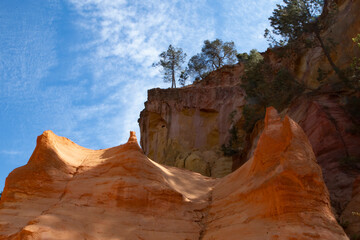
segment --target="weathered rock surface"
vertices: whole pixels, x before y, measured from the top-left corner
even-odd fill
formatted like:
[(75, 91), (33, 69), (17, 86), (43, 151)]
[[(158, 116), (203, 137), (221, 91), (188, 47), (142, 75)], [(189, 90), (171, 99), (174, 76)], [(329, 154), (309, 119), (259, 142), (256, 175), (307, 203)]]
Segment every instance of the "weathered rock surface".
[(13, 171), (7, 179), (0, 206), (0, 239), (137, 239), (197, 239), (202, 226), (197, 223), (201, 218), (200, 211), (208, 205), (208, 194), (213, 184), (213, 180), (191, 172), (162, 166), (150, 160), (142, 153), (133, 134), (126, 144), (109, 149), (96, 151), (83, 148), (65, 138), (59, 137), (51, 132), (46, 132), (39, 137), (37, 146), (28, 164)]
[(219, 147), (228, 141), (229, 135), (229, 130), (236, 121), (241, 118), (242, 107), (245, 103), (244, 92), (240, 86), (239, 76), (243, 69), (242, 65), (235, 65), (233, 66), (227, 66), (212, 73), (205, 80), (187, 87), (179, 89), (153, 89), (148, 91), (148, 100), (145, 104), (145, 109), (141, 112), (139, 122), (141, 133), (141, 145), (144, 150), (145, 154), (155, 161), (166, 165), (182, 167), (208, 176), (219, 177), (224, 176), (232, 171), (232, 162), (231, 158), (223, 158), (224, 161), (216, 161), (224, 156)]
[(341, 95), (335, 94), (330, 95), (326, 94), (320, 94), (312, 97), (303, 97), (294, 102), (289, 108), (288, 113), (291, 118), (298, 122), (306, 134), (312, 146), (318, 162), (322, 169), (325, 182), (329, 190), (333, 207), (336, 209), (339, 216), (350, 200), (352, 195), (352, 187), (356, 177), (360, 176), (360, 167), (356, 169), (347, 168), (343, 163), (348, 156), (360, 158), (360, 136), (349, 131), (354, 125), (351, 115), (347, 113), (341, 103), (342, 99)]
[[(154, 89), (148, 91), (148, 100), (140, 116), (139, 123), (141, 131), (141, 146), (149, 157), (158, 162), (173, 166), (177, 158), (183, 157), (181, 161), (185, 161), (184, 157), (188, 155), (195, 150), (202, 152), (211, 151), (219, 158), (221, 154), (219, 150), (222, 144), (227, 143), (230, 137), (228, 130), (242, 118), (242, 108), (245, 104), (244, 93), (240, 88), (241, 78), (244, 72), (244, 65), (238, 64), (233, 66), (227, 66), (212, 73), (203, 80), (181, 89)], [(278, 48), (268, 49), (263, 55), (267, 62), (273, 67), (274, 71), (283, 68), (290, 70), (299, 82), (303, 82), (309, 88), (316, 88), (320, 85), (319, 70), (323, 72), (329, 82), (339, 81), (318, 43), (313, 39), (313, 47), (298, 46), (295, 50)], [(360, 31), (360, 17), (359, 13), (360, 1), (343, 0), (345, 1), (336, 1), (339, 9), (333, 19), (333, 23), (326, 31), (322, 32), (322, 38), (330, 45), (329, 39), (333, 39), (336, 43), (331, 49), (331, 57), (340, 69), (345, 70), (352, 63), (354, 55), (360, 56), (360, 52), (352, 40)], [(205, 156), (199, 156), (203, 161), (202, 169), (210, 169), (204, 172), (216, 177), (224, 176), (213, 171), (212, 161), (207, 161)], [(231, 112), (235, 113), (231, 120)], [(228, 167), (228, 162), (223, 164)], [(317, 139), (318, 144), (321, 139)]]
[[(150, 90), (148, 100), (139, 120), (142, 135), (141, 144), (146, 154), (156, 161), (195, 170), (205, 175), (217, 177), (223, 176), (230, 170), (231, 158), (219, 158), (223, 156), (219, 150), (222, 144), (226, 143), (229, 138), (228, 130), (242, 118), (242, 108), (245, 103), (244, 94), (240, 88), (234, 92), (226, 90), (229, 85), (239, 87), (243, 70), (242, 65), (236, 65), (233, 70), (228, 67), (221, 71), (214, 72), (212, 76), (190, 86), (184, 89), (170, 90)], [(344, 109), (343, 96), (350, 93), (340, 92), (335, 82), (341, 85), (338, 78), (328, 62), (319, 44), (314, 39), (312, 48), (300, 46), (294, 50), (285, 50), (281, 48), (269, 49), (262, 55), (276, 71), (282, 68), (290, 70), (298, 81), (302, 82), (309, 88), (316, 89), (321, 83), (319, 76), (319, 69), (324, 73), (326, 82), (331, 83), (334, 87), (327, 87), (308, 96), (295, 100), (287, 110), (288, 115), (297, 122), (304, 130), (314, 150), (318, 162), (322, 169), (324, 179), (330, 193), (331, 201), (333, 207), (339, 217), (352, 199), (352, 187), (355, 180), (360, 174), (357, 169), (344, 168), (342, 163), (346, 157), (360, 157), (360, 133), (351, 133), (351, 129), (358, 119), (354, 121)], [(336, 44), (331, 46), (331, 56), (333, 60), (340, 69), (346, 70), (352, 62), (354, 56), (360, 57), (360, 52), (352, 40), (360, 31), (360, 1), (346, 0), (339, 0), (337, 12), (332, 25), (321, 34), (327, 45), (331, 45), (330, 39), (334, 40)], [(217, 109), (210, 118), (198, 120), (200, 114), (187, 114), (200, 111), (204, 92), (210, 92), (206, 97), (206, 109)], [(250, 139), (250, 143), (244, 155), (252, 156), (263, 126), (254, 130)], [(202, 144), (199, 149), (198, 139), (214, 139), (214, 135), (209, 133), (214, 129), (220, 140), (210, 141), (214, 144)], [(237, 167), (244, 163), (248, 158), (242, 156), (234, 159), (233, 166)], [(194, 155), (189, 162), (185, 167), (186, 158), (193, 153), (202, 161), (194, 161)], [(233, 121), (228, 119), (233, 110), (237, 110)], [(220, 95), (223, 90), (225, 98), (214, 98)], [(354, 218), (347, 219), (347, 215), (343, 215), (346, 221), (352, 222)], [(226, 110), (218, 110), (222, 105), (226, 106)], [(209, 157), (201, 155), (210, 152)], [(187, 100), (192, 98), (192, 104)], [(193, 127), (185, 128), (188, 124)], [(224, 169), (219, 173), (218, 168)], [(220, 93), (213, 94), (214, 90)], [(164, 126), (165, 129), (156, 126)], [(184, 115), (188, 117), (178, 117)]]
[(356, 180), (353, 185), (353, 189), (351, 201), (349, 203), (346, 207), (342, 214), (340, 218), (342, 223), (345, 224), (345, 230), (348, 235), (353, 237), (353, 239), (356, 239), (355, 236), (360, 236), (360, 175)]
[(212, 179), (190, 171), (160, 165), (147, 158), (137, 144), (136, 137), (132, 133), (128, 143), (114, 148), (96, 151), (83, 148), (65, 138), (57, 136), (49, 131), (39, 137), (37, 146), (27, 165), (13, 171), (6, 180), (6, 185), (0, 204), (0, 239), (162, 239), (253, 239), (332, 239), (337, 240), (348, 239), (342, 229), (337, 223), (331, 211), (328, 192), (322, 178), (321, 169), (316, 163), (315, 157), (306, 136), (298, 125), (287, 117), (282, 121), (274, 109), (269, 109), (265, 121), (265, 128), (260, 138), (253, 157), (243, 166), (233, 173), (219, 180)]
[(243, 166), (233, 173), (223, 178), (215, 187), (212, 194), (212, 203), (207, 218), (208, 224), (204, 239), (333, 239), (347, 239), (341, 227), (339, 227), (330, 209), (330, 204), (327, 190), (322, 180), (321, 169), (316, 163), (316, 159), (305, 134), (297, 124), (286, 116), (282, 121), (275, 110), (271, 108), (267, 111), (264, 130), (260, 137), (257, 147), (252, 158), (247, 161)]

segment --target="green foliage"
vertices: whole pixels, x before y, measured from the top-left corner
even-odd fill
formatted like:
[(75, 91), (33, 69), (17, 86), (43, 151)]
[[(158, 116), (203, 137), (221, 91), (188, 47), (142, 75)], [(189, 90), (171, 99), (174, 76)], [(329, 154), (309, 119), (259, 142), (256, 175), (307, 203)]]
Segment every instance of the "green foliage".
[[(360, 58), (358, 57), (354, 57), (350, 69), (351, 76), (349, 76), (349, 84), (348, 82), (349, 87), (355, 88), (355, 89), (359, 90), (360, 88)], [(359, 49), (360, 51), (360, 35), (359, 33), (356, 37), (352, 38), (353, 41)]]
[(353, 42), (356, 43), (359, 48), (360, 48), (360, 35), (359, 33), (356, 37), (352, 38)]
[(209, 40), (205, 40), (201, 51), (203, 56), (205, 57), (205, 60), (211, 69), (214, 70), (218, 69), (223, 66), (229, 64), (234, 64), (236, 61), (236, 57), (237, 51), (236, 51), (234, 42), (224, 42), (219, 39), (217, 39), (211, 42)]
[(231, 122), (232, 126), (229, 130), (230, 137), (228, 143), (221, 146), (221, 150), (222, 150), (224, 156), (232, 156), (240, 152), (241, 149), (242, 151), (243, 145), (243, 140), (239, 137), (238, 133), (238, 129), (235, 124), (234, 119), (237, 112), (236, 109), (229, 114), (229, 119)]
[(303, 85), (299, 84), (288, 70), (283, 67), (276, 75), (274, 80), (271, 82), (270, 87), (271, 93), (268, 98), (268, 102), (267, 106), (273, 106), (279, 110), (279, 111), (287, 107), (290, 103), (293, 98), (301, 94), (305, 89)]
[[(294, 43), (304, 37), (303, 40), (311, 39), (315, 35), (329, 63), (340, 79), (346, 81), (346, 77), (340, 69), (336, 66), (331, 57), (330, 52), (331, 47), (334, 47), (334, 42), (330, 40), (330, 45), (326, 45), (320, 34), (320, 32), (333, 23), (336, 10), (337, 12), (337, 7), (334, 1), (330, 0), (327, 6), (327, 14), (323, 15), (320, 22), (320, 17), (323, 11), (325, 4), (325, 0), (283, 0), (284, 5), (277, 4), (277, 8), (273, 10), (273, 15), (269, 18), (273, 31), (266, 29), (264, 34), (265, 38), (268, 38), (270, 45), (281, 46)], [(273, 34), (277, 35), (282, 39), (278, 41)], [(305, 46), (307, 47), (305, 40)]]
[(241, 149), (241, 141), (238, 135), (238, 128), (235, 126), (234, 126), (230, 128), (229, 132), (230, 134), (230, 138), (228, 143), (221, 146), (221, 150), (222, 150), (224, 156), (232, 156), (238, 153)]
[(268, 63), (264, 61), (261, 55), (255, 50), (251, 51), (247, 61), (245, 61), (245, 74), (242, 80), (242, 86), (246, 92), (248, 99), (264, 107), (273, 106), (279, 110), (279, 111), (285, 108), (290, 102), (292, 98), (300, 94), (304, 91), (304, 87), (300, 84), (299, 84), (288, 70), (284, 68), (279, 71), (274, 75), (274, 71)]
[(195, 78), (204, 78), (208, 73), (208, 67), (205, 58), (201, 55), (203, 54), (198, 54), (192, 57), (191, 57), (188, 63), (188, 73)]
[[(277, 4), (277, 8), (273, 10), (273, 15), (269, 19), (273, 30), (271, 31), (267, 29), (265, 31), (265, 36), (269, 41), (278, 46), (280, 46), (298, 39), (302, 34), (307, 33), (320, 32), (323, 26), (320, 24), (319, 17), (321, 15), (324, 5), (324, 0), (283, 0), (284, 5)], [(272, 34), (278, 35), (282, 38), (281, 40), (282, 42), (275, 40), (275, 38)]]
[(255, 49), (252, 49), (249, 54), (245, 53), (241, 53), (237, 54), (238, 61), (244, 63), (247, 69), (248, 69), (255, 66), (260, 62), (263, 60), (263, 56)]
[(248, 55), (245, 53), (247, 56), (246, 60), (245, 61), (245, 65), (246, 71), (252, 70), (253, 69), (257, 67), (259, 63), (263, 62), (263, 57), (256, 49), (252, 49), (250, 52), (250, 54)]
[(182, 86), (185, 86), (187, 79), (189, 78), (188, 69), (186, 68), (185, 70), (181, 71), (181, 73), (178, 82), (179, 80), (179, 84)]
[(276, 72), (269, 63), (268, 63), (263, 59), (262, 55), (255, 50), (252, 50), (249, 55), (242, 54), (241, 58), (245, 66), (245, 73), (242, 79), (242, 86), (247, 95), (248, 104), (243, 108), (243, 114), (245, 121), (244, 126), (245, 132), (251, 132), (256, 122), (264, 117), (266, 107), (271, 106), (275, 107), (276, 109), (280, 111), (288, 106), (293, 98), (301, 94), (305, 89), (303, 85), (299, 84), (288, 70), (284, 68)]
[[(181, 48), (176, 48), (171, 45), (170, 44), (167, 50), (167, 51), (162, 52), (159, 56), (160, 58), (159, 62), (153, 64), (152, 66), (155, 67), (161, 66), (162, 67), (163, 75), (164, 82), (171, 82), (172, 84), (172, 88), (176, 87), (176, 82), (175, 80), (177, 76), (181, 74), (182, 70), (182, 65), (185, 61), (186, 55)], [(185, 80), (183, 83), (185, 84)]]
[(237, 52), (236, 51), (234, 42), (224, 42), (219, 39), (215, 40), (210, 42), (209, 40), (205, 40), (201, 51), (202, 52), (190, 58), (188, 65), (188, 72), (194, 79), (199, 78), (203, 78), (208, 75), (209, 72), (216, 70), (227, 64), (234, 64), (236, 61), (236, 56)]
[(244, 123), (244, 129), (247, 133), (251, 133), (257, 121), (258, 121), (264, 118), (266, 109), (263, 107), (258, 105), (254, 105), (246, 104), (243, 109), (243, 114), (245, 122)]

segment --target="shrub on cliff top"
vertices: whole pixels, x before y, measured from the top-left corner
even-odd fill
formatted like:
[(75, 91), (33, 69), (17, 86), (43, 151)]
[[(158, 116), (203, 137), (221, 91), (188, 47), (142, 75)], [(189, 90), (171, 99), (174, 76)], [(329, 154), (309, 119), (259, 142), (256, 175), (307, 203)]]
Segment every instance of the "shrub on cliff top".
[(201, 53), (197, 54), (190, 58), (188, 65), (188, 69), (189, 75), (191, 75), (194, 79), (199, 78), (203, 78), (207, 76), (209, 72), (219, 69), (225, 65), (234, 64), (236, 61), (236, 55), (237, 53), (234, 42), (224, 42), (218, 38), (213, 41), (205, 40), (202, 48)]

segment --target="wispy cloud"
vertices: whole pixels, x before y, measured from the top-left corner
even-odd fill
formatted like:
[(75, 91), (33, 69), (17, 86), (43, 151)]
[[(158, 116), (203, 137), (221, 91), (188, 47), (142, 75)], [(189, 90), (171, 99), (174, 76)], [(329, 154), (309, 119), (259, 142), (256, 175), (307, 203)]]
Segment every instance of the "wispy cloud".
[(159, 72), (151, 68), (151, 64), (157, 60), (160, 52), (166, 49), (169, 44), (182, 47), (189, 56), (199, 52), (205, 39), (221, 38), (227, 41), (234, 40), (242, 51), (247, 51), (253, 48), (259, 47), (264, 49), (267, 43), (261, 38), (273, 5), (278, 1), (264, 1), (251, 2), (243, 0), (235, 2), (227, 0), (220, 2), (209, 0), (193, 0), (147, 1), (135, 0), (131, 1), (119, 0), (68, 0), (70, 4), (81, 17), (76, 23), (80, 31), (86, 31), (88, 40), (77, 48), (89, 53), (79, 58), (75, 68), (84, 65), (90, 66), (92, 78), (87, 100), (92, 99), (90, 104), (75, 106), (75, 114), (79, 131), (77, 136), (81, 136), (84, 142), (92, 141), (89, 146), (96, 146), (95, 140), (100, 140), (102, 144), (109, 146), (123, 142), (127, 139), (129, 130), (136, 130), (139, 136), (137, 119), (146, 99), (147, 89), (155, 87), (168, 87), (161, 80)]
[(17, 155), (21, 155), (23, 152), (15, 150), (2, 150), (1, 149), (0, 154), (9, 155), (13, 155), (11, 156)]
[[(91, 35), (89, 41), (85, 42), (79, 49), (87, 49), (89, 54), (79, 58), (76, 67), (82, 64), (90, 65), (92, 78), (88, 99), (93, 99), (92, 103), (75, 106), (75, 114), (78, 120), (78, 129), (82, 126), (83, 131), (88, 131), (87, 126), (91, 124), (91, 132), (77, 134), (82, 135), (82, 141), (86, 142), (96, 139), (102, 142), (101, 146), (111, 146), (128, 140), (128, 130), (135, 130), (139, 133), (137, 120), (146, 100), (147, 89), (155, 87), (163, 87), (167, 86), (162, 83), (158, 71), (152, 68), (151, 64), (157, 60), (160, 52), (166, 49), (169, 44), (183, 47), (186, 52), (194, 54), (199, 50), (204, 39), (210, 39), (214, 37), (215, 31), (214, 26), (210, 24), (213, 20), (211, 16), (204, 19), (203, 11), (206, 11), (206, 0), (184, 1), (130, 1), (107, 1), (87, 0), (82, 1), (68, 0), (81, 17), (77, 23), (81, 31), (87, 30)], [(94, 140), (89, 145), (97, 145)], [(88, 119), (93, 119), (90, 123)]]
[(148, 89), (156, 87), (170, 87), (163, 83), (159, 71), (151, 67), (152, 63), (158, 60), (158, 55), (171, 44), (182, 48), (190, 57), (200, 51), (204, 40), (220, 38), (226, 41), (233, 40), (240, 51), (248, 51), (252, 48), (264, 49), (267, 44), (261, 37), (276, 0), (247, 1), (213, 0), (154, 0), (150, 1), (138, 0), (47, 0), (40, 2), (29, 0), (1, 0), (0, 5), (0, 113), (1, 143), (0, 162), (3, 164), (0, 173), (2, 179), (15, 167), (26, 163), (36, 143), (35, 139), (43, 130), (51, 129), (57, 134), (67, 137), (83, 146), (95, 149), (114, 146), (126, 141), (130, 130), (136, 130), (139, 138), (139, 130), (137, 120), (146, 100)]
[(224, 0), (223, 4), (227, 10), (227, 13), (225, 19), (226, 30), (224, 32), (224, 36), (235, 41), (239, 50), (240, 51), (244, 52), (254, 48), (263, 51), (268, 47), (268, 43), (263, 37), (265, 28), (269, 28), (269, 22), (268, 17), (270, 17), (276, 4), (282, 2), (282, 0), (271, 0), (249, 1), (244, 0), (236, 1)]

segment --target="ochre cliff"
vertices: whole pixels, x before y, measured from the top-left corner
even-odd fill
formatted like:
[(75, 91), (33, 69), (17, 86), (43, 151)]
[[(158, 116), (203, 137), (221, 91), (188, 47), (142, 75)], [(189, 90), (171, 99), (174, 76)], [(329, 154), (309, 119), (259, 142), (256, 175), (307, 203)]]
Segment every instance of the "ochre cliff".
[(141, 112), (139, 122), (141, 133), (141, 145), (146, 155), (155, 161), (164, 164), (172, 166), (181, 167), (200, 173), (207, 176), (221, 177), (231, 172), (232, 168), (232, 159), (228, 157), (224, 157), (219, 147), (228, 140), (230, 127), (241, 117), (241, 109), (245, 102), (244, 92), (239, 85), (239, 76), (242, 71), (242, 65), (236, 65), (234, 66), (228, 66), (212, 73), (203, 81), (181, 89), (153, 89), (148, 91), (148, 100), (145, 104), (145, 109)]
[(7, 179), (4, 193), (0, 203), (0, 239), (130, 239), (259, 239), (320, 239), (337, 240), (348, 239), (332, 213), (327, 190), (322, 178), (322, 174), (306, 136), (300, 127), (288, 117), (281, 119), (274, 109), (270, 108), (267, 112), (264, 129), (252, 158), (243, 166), (231, 174), (221, 179), (212, 179), (190, 171), (161, 165), (147, 158), (140, 149), (132, 132), (127, 144), (104, 150), (91, 150), (80, 147), (67, 139), (56, 135), (48, 131), (39, 137), (37, 146), (27, 165), (13, 171)]

